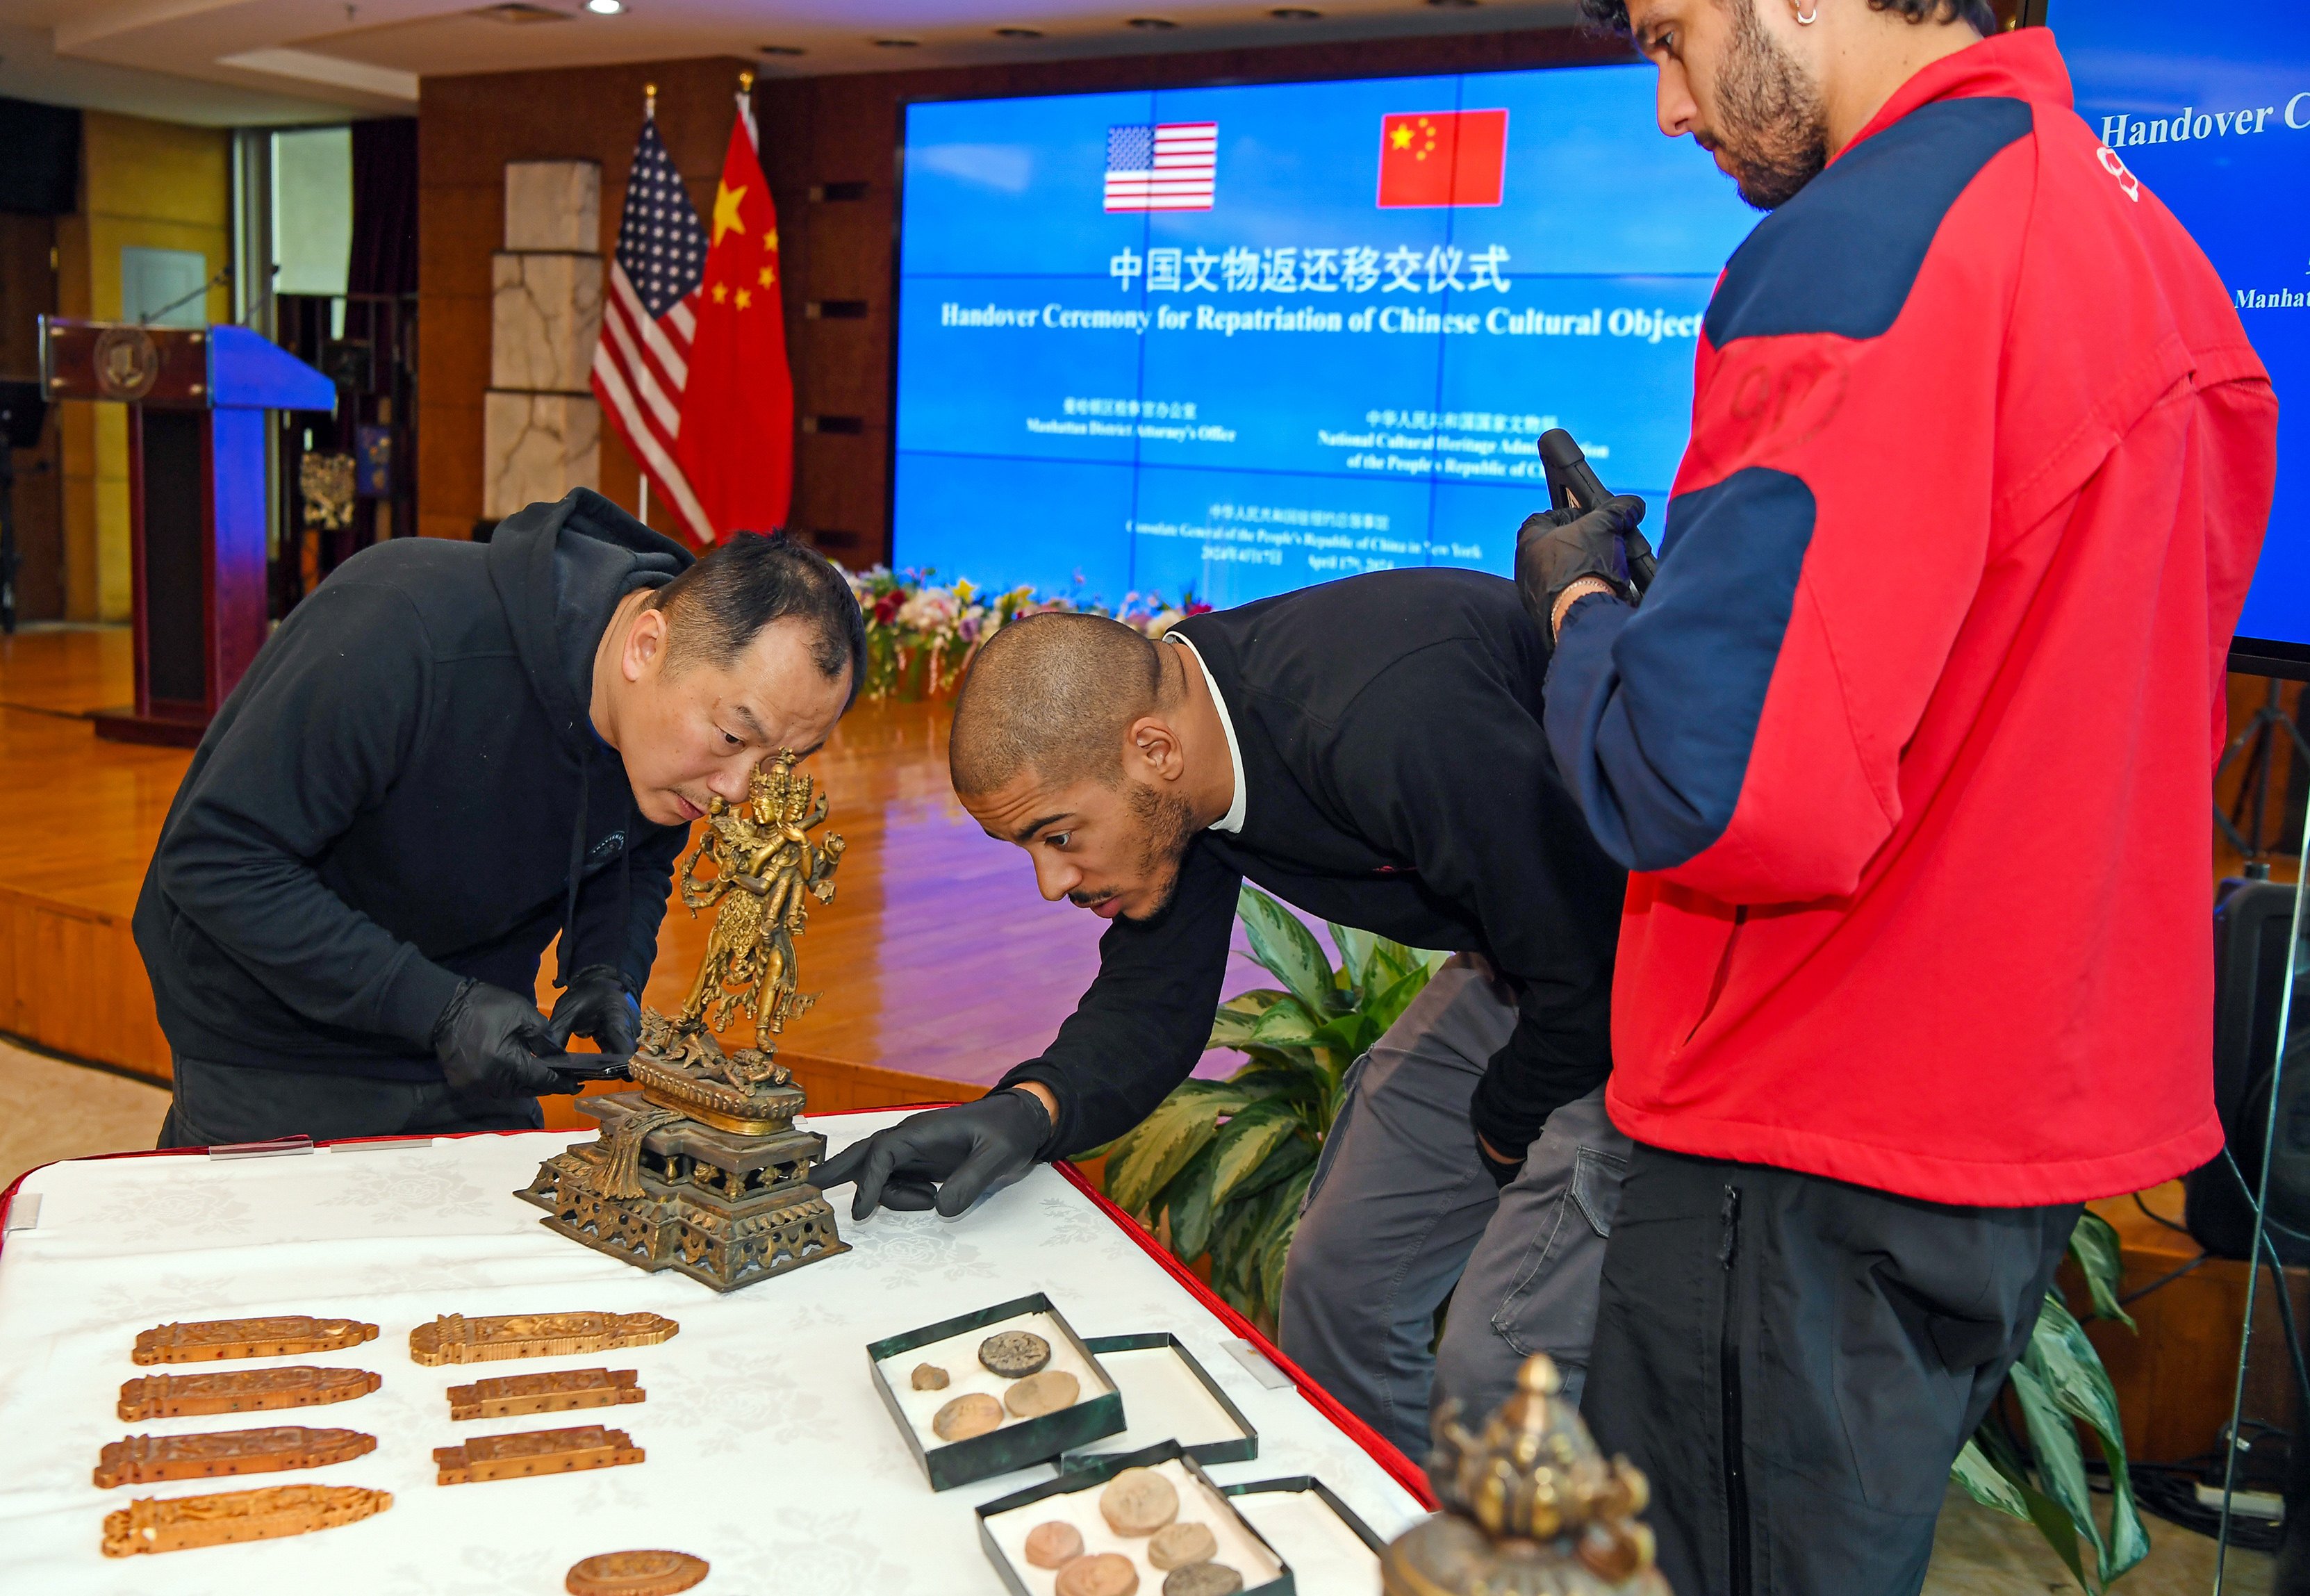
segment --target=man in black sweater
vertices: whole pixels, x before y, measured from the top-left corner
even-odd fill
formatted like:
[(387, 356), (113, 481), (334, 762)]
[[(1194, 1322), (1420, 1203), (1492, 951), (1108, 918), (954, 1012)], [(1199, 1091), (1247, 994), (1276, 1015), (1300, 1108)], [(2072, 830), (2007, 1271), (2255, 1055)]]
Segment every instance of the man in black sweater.
[[(845, 580), (819, 555), (782, 537), (740, 533), (700, 562), (592, 491), (508, 517), (487, 545), (412, 538), (376, 545), (343, 564), (281, 624), (207, 730), (166, 819), (133, 921), (174, 1062), (173, 1097), (161, 1146), (536, 1127), (539, 1095), (575, 1089), (551, 1065), (574, 1033), (630, 1053), (675, 857), (712, 796), (741, 802), (755, 762), (777, 748), (814, 749), (851, 700), (864, 664), (864, 624)], [(559, 933), (560, 995), (549, 1022), (534, 1003), (539, 959)]]
[[(1160, 645), (1098, 617), (1043, 615), (1004, 628), (980, 652), (957, 707), (950, 753), (956, 793), (988, 832), (1030, 853), (1042, 892), (1107, 917), (1099, 976), (1044, 1055), (1018, 1066), (981, 1102), (913, 1116), (832, 1160), (812, 1177), (823, 1186), (855, 1179), (857, 1218), (881, 1205), (953, 1214), (1042, 1159), (1099, 1145), (1134, 1125), (1196, 1065), (1213, 1024), (1241, 880), (1249, 880), (1310, 914), (1455, 957), (1353, 1071), (1314, 1178), (1285, 1272), (1283, 1349), (1361, 1416), (1410, 1451), (1426, 1445), (1430, 1381), (1481, 1410), (1507, 1394), (1522, 1357), (1541, 1349), (1559, 1357), (1575, 1388), (1585, 1366), (1597, 1276), (1627, 1144), (1603, 1116), (1611, 968), (1625, 878), (1595, 845), (1554, 768), (1540, 724), (1547, 647), (1505, 579), (1436, 568), (1365, 575), (1182, 621)], [(1455, 1293), (1439, 1358), (1430, 1357), (1434, 1314)]]

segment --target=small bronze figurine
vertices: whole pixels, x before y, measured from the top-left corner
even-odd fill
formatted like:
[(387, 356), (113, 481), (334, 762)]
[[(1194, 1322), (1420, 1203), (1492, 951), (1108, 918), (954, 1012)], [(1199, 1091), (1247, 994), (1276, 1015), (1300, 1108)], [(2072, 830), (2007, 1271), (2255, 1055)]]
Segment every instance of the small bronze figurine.
[[(806, 1176), (826, 1149), (823, 1136), (794, 1127), (806, 1096), (773, 1054), (785, 1024), (817, 1001), (801, 991), (793, 939), (804, 931), (810, 902), (829, 903), (845, 844), (838, 835), (812, 840), (829, 807), (811, 776), (795, 773), (796, 755), (784, 750), (751, 775), (748, 801), (735, 810), (718, 799), (678, 875), (682, 899), (693, 914), (711, 906), (717, 915), (696, 981), (678, 1017), (645, 1010), (629, 1073), (641, 1091), (578, 1097), (577, 1110), (602, 1121), (600, 1137), (545, 1159), (531, 1186), (516, 1194), (548, 1211), (543, 1224), (575, 1241), (647, 1271), (673, 1270), (726, 1292), (846, 1251), (831, 1209)], [(742, 1015), (755, 1022), (755, 1045), (725, 1051), (715, 1034)]]
[(1558, 1395), (1561, 1381), (1550, 1358), (1536, 1353), (1522, 1366), (1518, 1389), (1476, 1434), (1464, 1426), (1457, 1401), (1446, 1401), (1435, 1418), (1436, 1447), (1427, 1462), (1429, 1479), (1445, 1510), (1391, 1542), (1382, 1558), (1385, 1596), (1672, 1596), (1655, 1567), (1652, 1533), (1636, 1518), (1649, 1500), (1647, 1481), (1624, 1457), (1605, 1461), (1576, 1410)]

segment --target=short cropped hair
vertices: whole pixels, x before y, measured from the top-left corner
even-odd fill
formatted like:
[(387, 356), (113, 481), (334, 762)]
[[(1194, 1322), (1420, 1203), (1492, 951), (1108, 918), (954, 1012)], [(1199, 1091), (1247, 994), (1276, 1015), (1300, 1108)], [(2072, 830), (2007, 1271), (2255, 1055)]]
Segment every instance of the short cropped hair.
[[(1868, 0), (1872, 10), (1895, 12), (1912, 23), (1964, 22), (1987, 39), (2001, 30), (1991, 0)], [(1625, 37), (1631, 31), (1626, 0), (1580, 0), (1582, 13), (1592, 23)], [(1719, 0), (1719, 4), (1742, 4), (1747, 0)]]
[(669, 669), (679, 671), (701, 663), (725, 667), (748, 647), (765, 627), (782, 620), (799, 620), (809, 630), (812, 662), (829, 681), (839, 678), (847, 664), (850, 671), (849, 702), (855, 702), (867, 671), (864, 619), (845, 576), (822, 555), (781, 532), (765, 533), (738, 531), (654, 594), (649, 604), (667, 614)]
[(1165, 706), (1163, 664), (1159, 644), (1116, 620), (1085, 613), (1051, 612), (1015, 620), (994, 633), (978, 651), (958, 697), (950, 742), (951, 776), (956, 794), (967, 797), (993, 793), (1027, 771), (1055, 789), (1091, 777), (1111, 785), (1121, 778), (1124, 737), (1133, 721)]

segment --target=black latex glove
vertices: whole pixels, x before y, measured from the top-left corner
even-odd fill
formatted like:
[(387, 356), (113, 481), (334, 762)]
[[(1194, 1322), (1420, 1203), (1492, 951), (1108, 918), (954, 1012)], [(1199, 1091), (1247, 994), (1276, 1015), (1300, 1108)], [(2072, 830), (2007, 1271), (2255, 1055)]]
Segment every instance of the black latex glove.
[(598, 963), (578, 971), (554, 1005), (548, 1031), (554, 1047), (565, 1048), (572, 1034), (593, 1039), (603, 1054), (632, 1054), (638, 1046), (639, 1011), (622, 973), (614, 967)]
[(459, 987), (434, 1027), (431, 1040), (449, 1087), (461, 1093), (506, 1097), (569, 1094), (577, 1089), (548, 1065), (547, 1058), (567, 1058), (555, 1043), (547, 1021), (531, 1002), (506, 989), (469, 978)]
[(1624, 600), (1630, 595), (1625, 539), (1642, 539), (1637, 528), (1646, 509), (1642, 498), (1619, 494), (1594, 510), (1554, 509), (1530, 516), (1519, 530), (1515, 567), (1517, 585), (1525, 608), (1544, 630), (1549, 631), (1555, 602), (1572, 583), (1588, 577), (1603, 578)]
[(1481, 1133), (1475, 1133), (1475, 1142), (1481, 1164), (1499, 1187), (1504, 1188), (1520, 1175), (1525, 1163), (1523, 1158), (1507, 1161), (1495, 1157)]
[(1014, 1182), (1031, 1171), (1054, 1125), (1039, 1100), (1021, 1089), (1001, 1090), (974, 1102), (915, 1114), (815, 1167), (808, 1179), (821, 1189), (856, 1182), (852, 1217), (862, 1221), (881, 1205), (900, 1212), (934, 1209), (942, 1217), (955, 1218), (983, 1194)]

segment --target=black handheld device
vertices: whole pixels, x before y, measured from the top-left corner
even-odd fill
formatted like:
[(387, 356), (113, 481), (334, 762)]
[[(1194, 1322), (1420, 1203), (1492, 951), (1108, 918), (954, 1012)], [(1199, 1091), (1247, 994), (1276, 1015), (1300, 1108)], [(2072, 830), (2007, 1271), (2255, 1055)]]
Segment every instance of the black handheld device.
[(598, 1054), (574, 1054), (562, 1055), (550, 1065), (565, 1079), (578, 1082), (589, 1081), (630, 1080), (630, 1067), (633, 1054), (628, 1053)]
[[(1593, 510), (1612, 497), (1594, 472), (1574, 438), (1563, 429), (1552, 429), (1541, 434), (1536, 447), (1544, 469), (1551, 508)], [(1655, 574), (1656, 563), (1650, 543), (1640, 531), (1632, 529), (1622, 539), (1631, 585), (1638, 596), (1647, 590)]]

